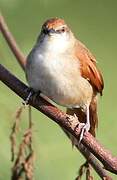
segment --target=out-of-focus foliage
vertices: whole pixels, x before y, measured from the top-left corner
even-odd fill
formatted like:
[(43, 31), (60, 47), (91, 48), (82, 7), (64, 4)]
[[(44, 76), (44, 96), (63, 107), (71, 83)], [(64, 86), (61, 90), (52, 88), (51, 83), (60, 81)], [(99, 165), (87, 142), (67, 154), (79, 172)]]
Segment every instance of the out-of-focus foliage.
[[(61, 0), (57, 1), (53, 0), (35, 0), (31, 1), (19, 0), (0, 0), (0, 10), (5, 17), (11, 31), (15, 37), (22, 51), (27, 55), (32, 47), (40, 31), (40, 27), (45, 20), (52, 17), (59, 17), (64, 18), (71, 28), (72, 30), (79, 39), (84, 42), (95, 55), (97, 59), (99, 68), (102, 70), (105, 82), (105, 89), (102, 97), (99, 102), (99, 126), (97, 134), (97, 138), (109, 149), (116, 155), (117, 149), (117, 141), (116, 137), (117, 125), (117, 79), (116, 81), (117, 73), (117, 1), (103, 0), (88, 0), (90, 1), (82, 0)], [(50, 121), (43, 115), (35, 110), (33, 110), (34, 132), (34, 146), (36, 153), (35, 179), (50, 180), (54, 179), (59, 180), (70, 180), (75, 178), (77, 173), (78, 168), (84, 160), (78, 152), (74, 148), (73, 151), (69, 141), (58, 126)], [(21, 103), (22, 100), (19, 98), (4, 85), (0, 81), (0, 156), (0, 179), (10, 179), (10, 170), (11, 166), (10, 157), (10, 143), (9, 138), (10, 130), (14, 115), (17, 108)], [(5, 66), (13, 73), (26, 83), (24, 73), (20, 68), (11, 52), (1, 34), (0, 35), (0, 62)], [(22, 127), (26, 127), (27, 115), (27, 111), (25, 110), (22, 119)], [(95, 173), (95, 179), (99, 179)], [(116, 178), (113, 174), (113, 178), (116, 179)]]

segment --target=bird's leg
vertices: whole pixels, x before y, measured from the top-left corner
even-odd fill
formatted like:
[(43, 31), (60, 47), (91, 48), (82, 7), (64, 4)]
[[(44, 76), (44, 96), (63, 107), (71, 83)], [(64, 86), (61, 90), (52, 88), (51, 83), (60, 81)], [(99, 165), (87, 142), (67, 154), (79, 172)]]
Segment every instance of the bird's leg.
[(82, 127), (80, 135), (79, 142), (80, 143), (83, 137), (84, 133), (89, 131), (90, 127), (90, 123), (89, 114), (89, 105), (86, 105), (86, 122), (84, 126)]

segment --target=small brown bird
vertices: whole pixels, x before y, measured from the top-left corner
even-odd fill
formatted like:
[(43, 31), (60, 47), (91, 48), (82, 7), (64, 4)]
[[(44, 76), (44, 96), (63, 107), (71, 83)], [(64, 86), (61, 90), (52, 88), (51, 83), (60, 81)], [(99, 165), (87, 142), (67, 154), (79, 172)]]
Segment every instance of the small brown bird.
[(30, 53), (27, 59), (26, 70), (26, 74), (29, 85), (35, 92), (41, 91), (43, 94), (53, 101), (60, 105), (68, 108), (67, 113), (72, 115), (75, 113), (78, 117), (79, 121), (85, 123), (84, 127), (83, 127), (80, 140), (81, 140), (83, 135), (84, 131), (90, 131), (95, 137), (95, 129), (98, 121), (97, 116), (97, 95), (99, 92), (102, 96), (103, 85), (104, 87), (102, 75), (96, 66), (96, 59), (86, 47), (83, 43), (76, 39), (74, 35), (63, 19), (54, 18), (48, 20), (44, 23), (42, 27), (41, 32), (34, 47)]

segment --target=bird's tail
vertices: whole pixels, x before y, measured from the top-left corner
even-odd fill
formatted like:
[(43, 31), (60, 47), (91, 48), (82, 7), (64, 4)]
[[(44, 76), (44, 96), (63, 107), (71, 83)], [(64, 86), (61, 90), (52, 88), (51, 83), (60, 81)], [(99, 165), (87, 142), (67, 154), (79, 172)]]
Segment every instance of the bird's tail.
[[(96, 134), (96, 129), (98, 125), (97, 107), (97, 95), (95, 95), (92, 99), (91, 103), (90, 104), (89, 110), (90, 118), (90, 129), (89, 131), (95, 138)], [(79, 118), (77, 119), (81, 122), (79, 123), (85, 123), (86, 121), (86, 113), (81, 110), (83, 109), (79, 108), (75, 109), (77, 108), (73, 109), (67, 109), (67, 114), (71, 115), (75, 115), (74, 114)], [(74, 138), (71, 134), (69, 134), (66, 132), (65, 132), (67, 135), (71, 140), (73, 145), (76, 145), (74, 146), (78, 147), (78, 140)], [(81, 171), (82, 173), (82, 169), (86, 168), (86, 169), (90, 166), (88, 166), (89, 164), (87, 160), (80, 168), (79, 173), (79, 177), (81, 173), (82, 175)]]

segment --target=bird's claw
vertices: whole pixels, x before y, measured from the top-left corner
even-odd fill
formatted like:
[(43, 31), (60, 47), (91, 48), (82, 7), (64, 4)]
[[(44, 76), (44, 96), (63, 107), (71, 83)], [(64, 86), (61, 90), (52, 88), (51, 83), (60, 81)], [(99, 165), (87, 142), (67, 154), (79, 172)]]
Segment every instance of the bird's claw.
[(24, 99), (24, 102), (21, 103), (25, 106), (29, 104), (30, 97), (34, 94), (33, 90), (31, 88), (29, 92), (29, 93), (25, 101)]

